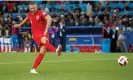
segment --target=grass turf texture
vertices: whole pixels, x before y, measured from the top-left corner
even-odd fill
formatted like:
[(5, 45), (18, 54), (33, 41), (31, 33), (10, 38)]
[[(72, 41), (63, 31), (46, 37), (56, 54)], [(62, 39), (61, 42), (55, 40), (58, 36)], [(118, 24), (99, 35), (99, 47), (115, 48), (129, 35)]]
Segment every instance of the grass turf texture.
[[(30, 74), (29, 71), (33, 64), (35, 57), (36, 59), (37, 54), (35, 53), (9, 53), (3, 54), (5, 53), (0, 53), (0, 80), (133, 80), (133, 54), (129, 53), (130, 54), (113, 53), (107, 54), (102, 53), (98, 54), (86, 54), (64, 53), (60, 56), (55, 55), (57, 54), (48, 53), (43, 60), (43, 61), (37, 70), (40, 73), (38, 74)], [(117, 58), (122, 55), (124, 55), (128, 57), (128, 61), (129, 61), (128, 65), (124, 66), (120, 66), (117, 62)]]

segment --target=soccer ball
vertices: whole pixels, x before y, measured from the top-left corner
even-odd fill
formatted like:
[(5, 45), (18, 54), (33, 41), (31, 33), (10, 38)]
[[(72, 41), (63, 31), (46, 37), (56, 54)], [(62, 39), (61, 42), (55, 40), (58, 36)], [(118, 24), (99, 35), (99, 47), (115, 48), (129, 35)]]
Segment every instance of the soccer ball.
[(128, 60), (126, 56), (120, 56), (118, 59), (118, 64), (121, 64), (119, 65), (124, 66), (128, 64)]

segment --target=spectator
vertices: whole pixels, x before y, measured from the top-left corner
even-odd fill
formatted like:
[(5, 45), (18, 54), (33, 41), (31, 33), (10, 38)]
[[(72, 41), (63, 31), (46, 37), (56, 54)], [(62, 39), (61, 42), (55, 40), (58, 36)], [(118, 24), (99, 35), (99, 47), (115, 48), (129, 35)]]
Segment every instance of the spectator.
[(124, 11), (130, 11), (131, 10), (128, 5), (128, 2), (125, 2), (124, 5)]
[(17, 22), (21, 22), (23, 20), (22, 15), (21, 17), (19, 13), (17, 13), (15, 21), (16, 19)]
[(97, 8), (96, 11), (98, 11), (98, 15), (102, 15), (104, 10), (103, 5), (102, 7), (102, 3), (99, 3), (97, 7), (95, 8)]
[(56, 12), (57, 10), (54, 6), (54, 4), (51, 4), (51, 8), (49, 9), (51, 13), (52, 12)]
[(72, 13), (71, 15), (70, 13), (67, 17), (66, 21), (66, 25), (69, 26), (74, 26), (75, 24), (73, 17)]
[(24, 37), (24, 52), (30, 52), (30, 44), (31, 34), (30, 36), (29, 32), (25, 32)]
[(115, 8), (111, 10), (118, 11), (122, 11), (122, 9), (118, 7), (118, 3), (115, 3)]
[(75, 12), (79, 11), (77, 12), (81, 13), (82, 10), (81, 9), (78, 4), (77, 6), (76, 4), (76, 7), (74, 11)]
[(81, 16), (81, 22), (79, 22), (79, 25), (82, 26), (88, 26), (89, 24), (89, 23), (86, 18)]
[(8, 8), (8, 12), (12, 12), (15, 6), (15, 3), (12, 1), (7, 4)]
[(128, 28), (129, 27), (133, 28), (133, 20), (130, 19), (128, 24)]
[(4, 12), (4, 13), (8, 11), (7, 2), (3, 2), (2, 8), (2, 12)]
[(10, 39), (11, 35), (11, 28), (10, 30), (9, 26), (6, 25), (4, 31), (4, 42), (5, 48), (5, 52), (11, 52), (11, 37)]
[(14, 6), (12, 13), (13, 12), (14, 13), (18, 13), (18, 7)]
[(13, 21), (12, 24), (12, 32), (11, 41), (13, 50), (16, 51), (17, 49), (17, 44), (18, 40), (17, 37), (18, 33), (17, 35), (18, 29), (14, 27), (14, 24), (17, 22)]
[(122, 52), (127, 52), (128, 51), (127, 48), (125, 40), (126, 39), (124, 35), (123, 29), (122, 28), (119, 30), (118, 41), (121, 53)]
[(95, 26), (95, 24), (93, 16), (90, 14), (89, 17), (89, 22), (90, 26)]
[(97, 16), (95, 19), (95, 25), (98, 26), (103, 26), (103, 22), (101, 21), (100, 20)]
[(118, 37), (118, 30), (116, 28), (118, 27), (115, 25), (113, 25), (111, 31), (111, 37), (112, 35), (111, 40), (111, 52), (116, 52), (117, 43)]
[(59, 33), (60, 43), (62, 46), (64, 52), (65, 50), (65, 27), (62, 21), (59, 21)]
[(32, 35), (31, 41), (29, 42), (31, 42), (30, 45), (30, 52), (32, 52), (35, 45), (35, 47), (37, 52), (39, 52), (39, 48), (35, 41), (34, 40)]
[(19, 28), (18, 33), (17, 31), (18, 34), (17, 39), (18, 39), (19, 51), (21, 51), (21, 53), (24, 49), (24, 36), (23, 35), (24, 33), (22, 28)]
[(29, 10), (28, 9), (23, 3), (22, 6), (20, 7), (20, 11), (21, 13), (25, 13)]
[(57, 45), (58, 38), (57, 35), (58, 29), (55, 24), (49, 29), (50, 38), (51, 44), (56, 47)]
[(3, 40), (4, 34), (4, 29), (0, 23), (0, 40), (1, 52), (4, 52), (4, 38)]
[(122, 24), (125, 26), (123, 27), (128, 27), (128, 23), (129, 17), (126, 13), (123, 17), (122, 22)]

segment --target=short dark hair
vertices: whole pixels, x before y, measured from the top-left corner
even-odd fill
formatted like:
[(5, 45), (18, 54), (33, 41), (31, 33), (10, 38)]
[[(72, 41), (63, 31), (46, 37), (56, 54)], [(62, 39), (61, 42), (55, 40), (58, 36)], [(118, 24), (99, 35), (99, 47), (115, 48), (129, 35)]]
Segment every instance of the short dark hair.
[(30, 0), (29, 5), (35, 5), (36, 3), (32, 1), (31, 2)]

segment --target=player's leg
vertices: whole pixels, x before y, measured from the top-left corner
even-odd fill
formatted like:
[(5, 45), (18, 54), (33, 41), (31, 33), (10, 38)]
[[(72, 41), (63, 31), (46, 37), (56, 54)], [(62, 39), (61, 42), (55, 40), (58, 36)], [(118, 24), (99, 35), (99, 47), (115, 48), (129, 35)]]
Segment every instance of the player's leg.
[(1, 46), (1, 52), (3, 52), (4, 48), (3, 41), (3, 37), (0, 38)]
[(4, 37), (2, 37), (2, 52), (4, 52), (4, 44), (5, 46), (4, 41)]
[(48, 38), (46, 37), (42, 37), (41, 39), (41, 43), (45, 45), (47, 49), (53, 52), (55, 52), (59, 55), (57, 56), (61, 55), (62, 46), (60, 45), (58, 45), (57, 49), (52, 45), (50, 44)]
[(8, 49), (7, 39), (8, 38), (4, 38), (5, 50), (5, 52), (8, 52), (8, 50), (7, 47)]
[(31, 73), (39, 73), (35, 71), (37, 70), (36, 69), (39, 65), (43, 59), (44, 56), (46, 51), (46, 47), (45, 46), (41, 46), (40, 48), (40, 52), (38, 54), (38, 56), (37, 56), (32, 68), (30, 72)]
[(8, 38), (8, 51), (11, 52), (11, 40), (12, 39)]
[(26, 43), (26, 41), (24, 41), (24, 52), (27, 52)]

